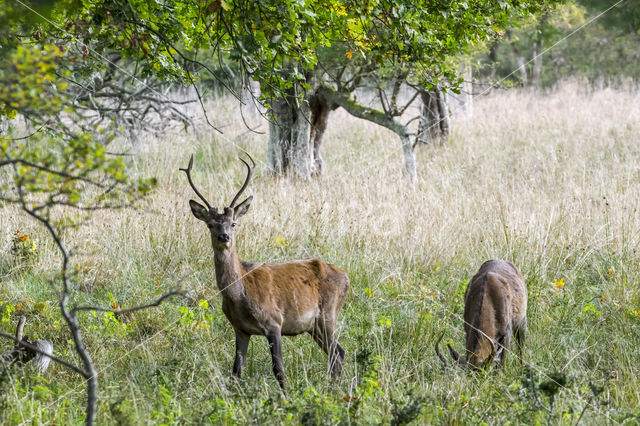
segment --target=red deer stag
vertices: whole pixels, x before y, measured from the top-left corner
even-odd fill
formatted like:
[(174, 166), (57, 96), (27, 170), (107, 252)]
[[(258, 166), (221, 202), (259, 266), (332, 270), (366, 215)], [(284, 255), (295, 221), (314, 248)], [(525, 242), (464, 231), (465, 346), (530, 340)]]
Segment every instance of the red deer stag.
[(248, 185), (256, 164), (251, 157), (252, 167), (241, 158), (247, 169), (247, 175), (244, 183), (229, 205), (220, 212), (211, 206), (195, 187), (190, 174), (193, 163), (193, 155), (186, 169), (179, 169), (185, 172), (191, 186), (206, 207), (193, 200), (188, 201), (194, 216), (205, 223), (209, 229), (214, 253), (216, 281), (223, 299), (222, 310), (234, 329), (236, 340), (236, 350), (233, 374), (239, 378), (245, 363), (250, 336), (255, 335), (267, 336), (270, 347), (273, 371), (281, 389), (285, 393), (285, 377), (282, 359), (282, 335), (296, 335), (308, 332), (328, 355), (332, 375), (336, 380), (341, 374), (344, 352), (334, 337), (338, 314), (343, 305), (349, 286), (349, 280), (346, 273), (332, 265), (316, 259), (297, 261), (279, 264), (257, 264), (242, 262), (237, 253), (234, 237), (236, 221), (248, 211), (252, 196), (235, 206), (236, 202)]
[[(484, 263), (472, 279), (465, 292), (464, 328), (466, 333), (466, 355), (463, 359), (449, 343), (448, 347), (452, 358), (462, 367), (470, 366), (475, 369), (479, 367), (489, 365), (496, 355), (503, 366), (506, 352), (510, 348), (512, 334), (514, 334), (521, 357), (527, 326), (526, 316), (527, 302), (527, 289), (522, 275), (513, 263), (501, 260), (489, 260)], [(444, 334), (442, 333), (436, 343), (435, 348), (437, 354), (443, 363), (448, 363), (441, 354), (438, 346)]]

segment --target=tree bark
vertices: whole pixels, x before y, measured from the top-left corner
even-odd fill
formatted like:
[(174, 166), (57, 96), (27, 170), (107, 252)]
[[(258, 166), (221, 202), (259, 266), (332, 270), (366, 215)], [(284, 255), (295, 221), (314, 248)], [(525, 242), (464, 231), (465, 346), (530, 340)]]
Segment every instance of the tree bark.
[(428, 144), (433, 142), (436, 143), (442, 143), (448, 138), (450, 129), (450, 121), (447, 103), (445, 94), (441, 89), (436, 87), (434, 91), (424, 91), (420, 93), (422, 104), (418, 133), (416, 143)]
[(301, 100), (297, 98), (292, 89), (286, 96), (276, 99), (271, 103), (272, 117), (269, 126), (269, 136), (267, 160), (271, 173), (278, 175), (285, 175), (294, 174), (303, 179), (308, 179), (314, 175), (315, 164), (314, 153), (310, 139), (311, 128), (309, 100), (307, 96)]
[(337, 108), (337, 104), (329, 103), (326, 97), (322, 93), (318, 92), (310, 97), (311, 123), (310, 138), (313, 149), (314, 166), (313, 175), (317, 176), (323, 173), (323, 162), (320, 151), (320, 147), (328, 124), (328, 119), (331, 112)]
[(463, 67), (464, 83), (463, 81), (464, 101), (464, 109), (466, 117), (471, 119), (473, 116), (473, 72), (470, 59), (464, 62)]
[(437, 104), (439, 112), (440, 118), (440, 133), (441, 143), (445, 141), (449, 137), (450, 129), (450, 120), (447, 102), (446, 95), (438, 86), (435, 91), (437, 98)]
[(532, 85), (537, 89), (541, 89), (541, 84), (542, 64), (543, 56), (541, 53), (543, 44), (542, 40), (534, 42), (533, 51), (533, 58), (532, 81)]
[(517, 69), (520, 75), (521, 81), (521, 86), (526, 86), (528, 82), (528, 77), (526, 63), (525, 59), (516, 47), (512, 43), (511, 46), (512, 50), (516, 57), (517, 65)]
[(268, 164), (273, 174), (280, 175), (294, 174), (304, 179), (321, 175), (323, 171), (323, 161), (321, 156), (320, 149), (331, 111), (335, 110), (339, 106), (330, 101), (320, 92), (305, 96), (301, 103), (294, 95), (292, 90), (286, 97), (274, 101), (271, 106), (273, 118), (270, 123), (270, 129), (268, 151)]

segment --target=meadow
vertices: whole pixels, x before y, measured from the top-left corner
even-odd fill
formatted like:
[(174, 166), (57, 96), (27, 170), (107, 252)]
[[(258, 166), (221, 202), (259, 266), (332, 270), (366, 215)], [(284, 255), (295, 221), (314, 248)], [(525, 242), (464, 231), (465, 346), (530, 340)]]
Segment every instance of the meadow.
[[(496, 92), (476, 99), (472, 118), (453, 115), (451, 139), (445, 144), (418, 148), (418, 183), (414, 189), (405, 184), (399, 140), (387, 131), (338, 111), (333, 113), (323, 146), (325, 175), (309, 182), (267, 177), (262, 160), (247, 193), (255, 195), (250, 210), (240, 221), (235, 236), (242, 260), (271, 263), (316, 256), (347, 271), (352, 284), (339, 320), (338, 339), (346, 352), (342, 381), (334, 385), (327, 374), (327, 357), (307, 335), (282, 339), (289, 394), (283, 398), (274, 378), (266, 339), (253, 336), (242, 380), (231, 378), (235, 334), (220, 309), (209, 232), (189, 211), (188, 200), (195, 197), (179, 167), (185, 167), (192, 152), (195, 156), (193, 175), (197, 185), (215, 207), (225, 206), (243, 181), (245, 168), (237, 158), (243, 148), (257, 160), (265, 159), (267, 135), (246, 131), (233, 100), (221, 98), (209, 106), (224, 134), (203, 127), (189, 133), (175, 132), (120, 147), (134, 154), (127, 161), (137, 175), (158, 177), (158, 187), (139, 209), (97, 212), (85, 226), (64, 235), (67, 245), (75, 247), (73, 300), (94, 305), (126, 307), (146, 303), (176, 285), (188, 294), (153, 309), (121, 317), (89, 312), (81, 320), (85, 341), (98, 370), (100, 387), (98, 424), (279, 424), (283, 422), (310, 424), (538, 424), (636, 424), (640, 422), (640, 134), (640, 91), (635, 87), (594, 89), (569, 82), (543, 95), (527, 91)], [(434, 352), (434, 341), (442, 331), (460, 352), (464, 348), (463, 297), (467, 282), (483, 262), (494, 257), (513, 261), (525, 276), (529, 298), (529, 328), (522, 364), (510, 353), (504, 368), (472, 373), (453, 366), (444, 367)], [(12, 334), (19, 314), (28, 316), (27, 335), (53, 340), (56, 355), (80, 363), (57, 309), (55, 279), (60, 267), (59, 256), (47, 234), (22, 212), (6, 206), (0, 209), (0, 330)], [(55, 364), (42, 376), (27, 369), (0, 367), (0, 424), (71, 424), (83, 421), (86, 391), (79, 376)], [(17, 230), (29, 240), (15, 239)], [(11, 345), (2, 340), (0, 353)]]

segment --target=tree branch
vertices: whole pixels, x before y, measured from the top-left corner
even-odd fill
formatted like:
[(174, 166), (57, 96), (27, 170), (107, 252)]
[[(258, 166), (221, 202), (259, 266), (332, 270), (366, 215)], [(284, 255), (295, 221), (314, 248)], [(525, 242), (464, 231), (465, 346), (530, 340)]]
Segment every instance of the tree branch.
[(161, 304), (167, 299), (174, 296), (184, 296), (183, 292), (176, 290), (172, 290), (162, 295), (160, 298), (159, 298), (154, 301), (147, 304), (124, 309), (115, 309), (93, 306), (78, 306), (71, 309), (70, 313), (74, 315), (78, 312), (83, 311), (87, 311), (110, 312), (116, 315), (124, 314), (159, 306)]

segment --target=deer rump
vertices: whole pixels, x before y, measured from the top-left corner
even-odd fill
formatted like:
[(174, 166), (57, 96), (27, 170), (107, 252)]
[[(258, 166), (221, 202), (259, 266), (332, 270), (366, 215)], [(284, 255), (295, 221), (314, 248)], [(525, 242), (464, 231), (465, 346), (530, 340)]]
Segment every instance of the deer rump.
[[(510, 349), (512, 336), (515, 336), (521, 356), (526, 330), (527, 289), (523, 277), (513, 263), (501, 260), (489, 260), (484, 263), (472, 279), (465, 292), (464, 327), (466, 334), (466, 351), (464, 359), (449, 345), (449, 350), (453, 359), (462, 366), (470, 366), (474, 368), (490, 364), (496, 356), (503, 365), (506, 353)], [(436, 344), (436, 351), (439, 357), (444, 361), (438, 350), (438, 344), (441, 339), (442, 335)]]

